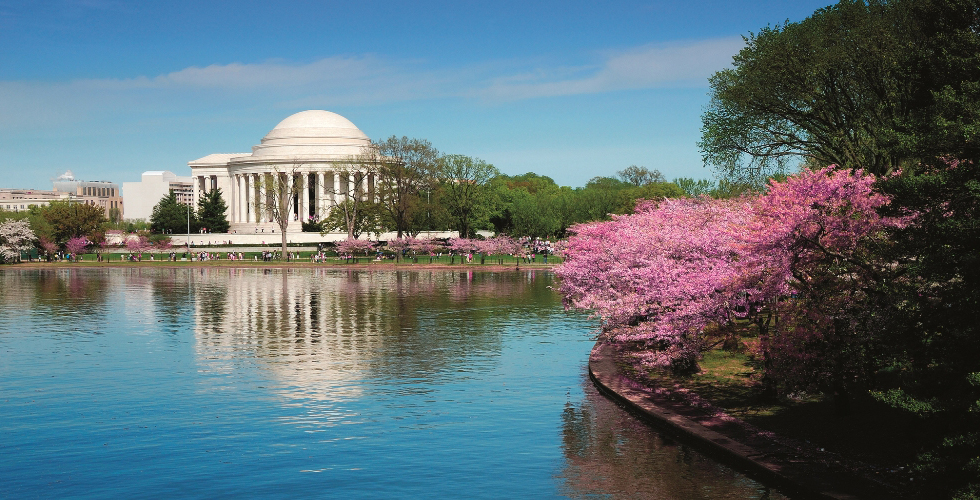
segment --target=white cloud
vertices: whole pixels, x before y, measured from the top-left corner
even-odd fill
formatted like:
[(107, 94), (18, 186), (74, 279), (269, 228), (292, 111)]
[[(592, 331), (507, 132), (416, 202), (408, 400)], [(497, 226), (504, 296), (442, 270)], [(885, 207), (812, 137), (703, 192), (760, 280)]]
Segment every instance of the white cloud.
[(619, 53), (607, 55), (603, 62), (590, 68), (566, 68), (542, 69), (529, 74), (500, 78), (490, 85), (475, 94), (489, 99), (516, 100), (531, 98), (608, 92), (620, 90), (678, 86), (704, 86), (708, 77), (713, 73), (730, 65), (733, 57), (745, 45), (741, 37), (725, 38), (646, 46)]
[(103, 119), (161, 112), (200, 113), (223, 106), (233, 109), (258, 107), (269, 108), (334, 107), (456, 97), (504, 101), (671, 86), (703, 86), (711, 73), (727, 66), (744, 43), (737, 37), (638, 47), (634, 49), (601, 55), (599, 64), (584, 66), (551, 66), (511, 61), (498, 61), (461, 67), (433, 68), (426, 61), (394, 61), (371, 55), (330, 57), (303, 64), (277, 60), (254, 63), (216, 64), (204, 67), (190, 67), (157, 76), (142, 76), (126, 79), (92, 79), (58, 82), (0, 81), (0, 129), (28, 129), (87, 122), (97, 116)]

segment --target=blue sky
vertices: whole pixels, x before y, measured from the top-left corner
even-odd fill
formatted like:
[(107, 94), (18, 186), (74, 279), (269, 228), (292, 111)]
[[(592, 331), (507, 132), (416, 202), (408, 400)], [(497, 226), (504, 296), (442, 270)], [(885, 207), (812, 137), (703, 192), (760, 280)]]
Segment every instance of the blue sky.
[(804, 18), (829, 2), (825, 1), (479, 2), (182, 1), (62, 0), (0, 1), (0, 187), (51, 189), (51, 179), (68, 168), (84, 180), (137, 181), (144, 170), (167, 170), (189, 176), (188, 161), (216, 152), (246, 152), (282, 119), (304, 109), (326, 109), (347, 117), (373, 140), (402, 135), (430, 140), (440, 151), (481, 157), (509, 175), (531, 171), (550, 176), (562, 185), (583, 186), (592, 176), (609, 175), (632, 164), (660, 169), (667, 177), (711, 177), (697, 150), (701, 113), (708, 100), (707, 76), (727, 66), (742, 44), (741, 36), (766, 26)]

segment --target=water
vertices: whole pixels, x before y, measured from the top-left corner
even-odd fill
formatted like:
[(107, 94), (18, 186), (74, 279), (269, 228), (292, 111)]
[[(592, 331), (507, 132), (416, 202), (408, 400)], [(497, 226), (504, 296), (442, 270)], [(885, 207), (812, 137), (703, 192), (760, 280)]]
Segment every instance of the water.
[(244, 497), (249, 498), (782, 498), (778, 493), (661, 436), (596, 393), (585, 372), (594, 322), (581, 314), (563, 312), (548, 272), (375, 272), (309, 269), (93, 269), (0, 270), (0, 498)]

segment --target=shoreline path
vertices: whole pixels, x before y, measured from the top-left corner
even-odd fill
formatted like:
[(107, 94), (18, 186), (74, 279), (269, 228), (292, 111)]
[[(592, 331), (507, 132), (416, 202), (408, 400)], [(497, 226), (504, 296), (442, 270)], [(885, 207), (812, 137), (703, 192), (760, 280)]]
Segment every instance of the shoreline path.
[(815, 447), (792, 442), (752, 427), (734, 418), (712, 410), (709, 405), (698, 405), (674, 391), (655, 390), (638, 383), (621, 372), (616, 346), (600, 336), (591, 353), (589, 363), (590, 378), (602, 393), (658, 429), (693, 447), (794, 497), (836, 499), (890, 499), (902, 496), (894, 487), (869, 476), (867, 470)]

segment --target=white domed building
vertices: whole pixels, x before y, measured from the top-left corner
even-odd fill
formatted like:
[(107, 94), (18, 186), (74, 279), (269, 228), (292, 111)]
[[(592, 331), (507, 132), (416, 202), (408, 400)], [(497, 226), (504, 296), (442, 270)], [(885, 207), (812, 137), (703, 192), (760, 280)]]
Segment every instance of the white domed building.
[[(210, 190), (219, 188), (228, 207), (229, 233), (248, 234), (277, 232), (278, 227), (263, 210), (257, 214), (256, 209), (267, 196), (263, 189), (267, 176), (287, 174), (292, 182), (302, 182), (303, 188), (290, 205), (290, 220), (287, 233), (302, 232), (301, 222), (316, 217), (323, 218), (333, 204), (349, 191), (351, 158), (368, 152), (371, 140), (349, 120), (335, 113), (319, 110), (308, 110), (291, 115), (274, 127), (250, 153), (212, 154), (188, 163), (191, 169), (196, 200)], [(372, 173), (361, 178), (360, 192), (373, 197), (375, 180)]]

